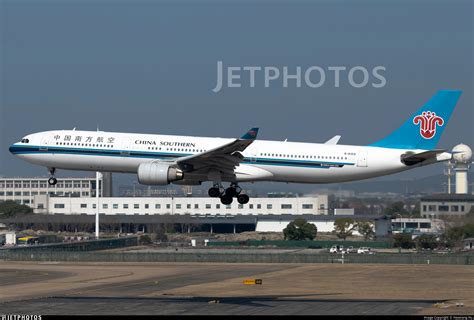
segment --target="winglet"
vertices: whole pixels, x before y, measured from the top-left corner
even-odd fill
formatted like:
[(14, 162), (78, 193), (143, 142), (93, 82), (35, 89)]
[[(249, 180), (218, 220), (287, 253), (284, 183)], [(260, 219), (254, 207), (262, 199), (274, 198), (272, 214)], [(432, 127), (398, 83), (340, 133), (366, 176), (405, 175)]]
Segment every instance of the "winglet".
[(240, 139), (249, 140), (254, 140), (256, 139), (258, 134), (259, 128), (251, 128), (247, 133), (243, 135)]

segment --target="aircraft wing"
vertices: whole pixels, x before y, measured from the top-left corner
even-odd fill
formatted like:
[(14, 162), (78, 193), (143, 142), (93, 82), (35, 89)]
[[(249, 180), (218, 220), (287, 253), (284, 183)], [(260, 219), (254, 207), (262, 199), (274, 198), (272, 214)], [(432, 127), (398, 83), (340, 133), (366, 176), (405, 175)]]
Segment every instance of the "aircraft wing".
[(440, 149), (434, 149), (436, 150), (423, 151), (425, 152), (417, 153), (406, 153), (402, 155), (401, 156), (401, 161), (407, 165), (414, 165), (422, 162), (429, 159), (437, 159), (438, 155), (442, 154), (447, 151), (446, 150)]
[(186, 172), (208, 172), (211, 170), (215, 170), (230, 174), (234, 174), (234, 169), (242, 162), (244, 158), (241, 152), (245, 150), (256, 139), (259, 128), (252, 128), (244, 135), (242, 137), (231, 142), (210, 150), (197, 154), (176, 159), (176, 162), (181, 169)]

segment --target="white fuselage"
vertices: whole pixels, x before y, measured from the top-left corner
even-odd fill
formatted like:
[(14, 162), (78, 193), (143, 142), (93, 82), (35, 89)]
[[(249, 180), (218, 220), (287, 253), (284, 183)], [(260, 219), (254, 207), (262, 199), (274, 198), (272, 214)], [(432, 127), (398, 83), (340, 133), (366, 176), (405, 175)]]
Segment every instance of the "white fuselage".
[[(235, 140), (236, 139), (124, 133), (93, 131), (59, 130), (36, 133), (26, 136), (23, 141), (14, 144), (9, 148), (13, 154), (31, 163), (51, 168), (74, 170), (136, 173), (140, 164), (156, 160), (169, 161), (182, 157), (204, 152)], [(236, 175), (231, 182), (254, 181), (272, 181), (306, 183), (328, 183), (349, 181), (363, 179), (400, 172), (417, 166), (407, 166), (400, 161), (400, 156), (408, 151), (421, 152), (425, 150), (415, 150), (384, 148), (367, 146), (336, 145), (309, 143), (255, 140), (242, 154), (245, 160), (235, 169)], [(213, 181), (211, 177), (191, 173), (185, 173), (184, 181), (192, 182)], [(424, 164), (436, 162), (435, 160)]]

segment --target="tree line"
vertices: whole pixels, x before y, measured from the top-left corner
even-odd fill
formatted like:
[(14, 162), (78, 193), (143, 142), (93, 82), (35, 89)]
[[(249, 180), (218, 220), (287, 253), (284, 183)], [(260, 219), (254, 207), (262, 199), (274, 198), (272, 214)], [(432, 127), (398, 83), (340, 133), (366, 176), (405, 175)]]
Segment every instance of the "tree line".
[[(466, 217), (468, 218), (455, 220), (455, 222), (445, 222), (445, 229), (439, 234), (423, 234), (414, 238), (411, 233), (400, 233), (392, 235), (393, 247), (398, 248), (408, 249), (415, 248), (422, 249), (451, 248), (460, 247), (464, 239), (474, 237), (474, 222), (471, 217)], [(375, 238), (375, 233), (373, 224), (371, 221), (348, 218), (337, 218), (334, 223), (334, 229), (333, 233), (340, 239), (346, 240), (346, 238), (351, 236), (355, 230), (367, 241)], [(298, 218), (288, 224), (288, 225), (283, 231), (285, 240), (315, 240), (318, 231), (316, 226), (302, 218)]]
[(33, 213), (33, 209), (26, 205), (18, 204), (17, 202), (10, 200), (8, 200), (4, 202), (0, 202), (0, 218), (5, 218), (12, 217), (18, 215), (22, 215), (29, 214)]
[[(363, 236), (365, 240), (371, 240), (375, 238), (374, 226), (372, 222), (367, 220), (347, 218), (337, 218), (334, 223), (334, 229), (333, 233), (339, 238), (344, 240), (348, 237), (352, 235), (354, 231), (356, 231)], [(308, 222), (302, 218), (298, 218), (289, 223), (287, 227), (283, 231), (285, 240), (315, 240), (318, 231), (316, 225)]]

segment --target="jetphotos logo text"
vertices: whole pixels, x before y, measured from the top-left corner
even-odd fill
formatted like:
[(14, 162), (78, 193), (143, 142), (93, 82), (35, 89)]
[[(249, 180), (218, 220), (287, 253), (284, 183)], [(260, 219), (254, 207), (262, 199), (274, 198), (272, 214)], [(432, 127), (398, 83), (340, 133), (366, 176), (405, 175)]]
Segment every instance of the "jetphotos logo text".
[(212, 90), (216, 93), (220, 92), (223, 88), (240, 88), (244, 87), (253, 88), (268, 88), (277, 86), (284, 88), (292, 87), (297, 88), (305, 87), (312, 88), (320, 88), (324, 86), (340, 87), (348, 85), (354, 88), (363, 88), (369, 86), (376, 88), (381, 88), (385, 86), (387, 81), (384, 75), (386, 70), (385, 66), (376, 66), (371, 68), (367, 68), (363, 66), (329, 66), (325, 67), (317, 66), (310, 66), (304, 68), (300, 66), (292, 67), (285, 66), (281, 67), (271, 66), (224, 66), (223, 61), (217, 61), (217, 72), (216, 85)]

